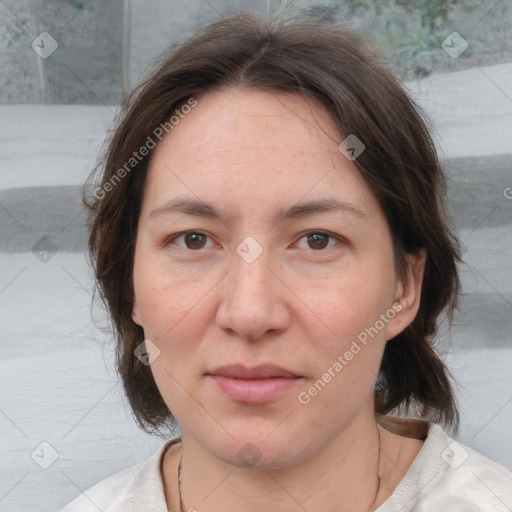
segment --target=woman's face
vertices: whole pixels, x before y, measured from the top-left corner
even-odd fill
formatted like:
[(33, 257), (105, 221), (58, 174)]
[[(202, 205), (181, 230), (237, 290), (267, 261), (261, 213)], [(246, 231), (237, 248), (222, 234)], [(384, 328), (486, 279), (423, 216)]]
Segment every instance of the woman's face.
[[(154, 150), (147, 180), (135, 248), (133, 320), (144, 328), (154, 378), (165, 402), (184, 429), (217, 458), (243, 466), (250, 456), (262, 466), (278, 467), (303, 460), (331, 442), (348, 426), (374, 419), (373, 390), (386, 340), (400, 332), (415, 317), (414, 293), (402, 288), (395, 274), (391, 234), (382, 210), (354, 164), (339, 151), (340, 138), (326, 110), (293, 94), (230, 89), (207, 93)], [(233, 374), (219, 369), (228, 365), (241, 365)], [(277, 365), (266, 373), (256, 370), (261, 365)], [(402, 305), (393, 304), (402, 296)]]

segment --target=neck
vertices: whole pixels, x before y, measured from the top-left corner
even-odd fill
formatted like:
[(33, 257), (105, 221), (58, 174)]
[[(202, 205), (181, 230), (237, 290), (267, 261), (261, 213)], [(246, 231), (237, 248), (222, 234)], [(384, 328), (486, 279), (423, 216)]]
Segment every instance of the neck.
[(380, 476), (382, 471), (381, 440), (379, 429), (375, 421), (366, 424), (364, 429), (357, 423), (351, 425), (312, 456), (287, 467), (273, 468), (257, 468), (239, 467), (220, 460), (202, 447), (188, 431), (183, 430), (182, 439), (181, 496), (183, 512), (194, 509), (218, 512), (231, 508), (249, 512), (276, 508), (278, 502), (280, 512), (294, 512), (299, 509), (343, 512), (366, 511), (374, 510), (382, 501), (379, 492), (381, 487)]

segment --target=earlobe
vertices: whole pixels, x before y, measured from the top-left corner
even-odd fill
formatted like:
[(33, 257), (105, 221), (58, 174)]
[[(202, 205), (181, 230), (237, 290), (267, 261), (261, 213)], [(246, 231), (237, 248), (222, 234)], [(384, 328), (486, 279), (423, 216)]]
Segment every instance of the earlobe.
[(143, 327), (143, 323), (142, 318), (139, 311), (137, 301), (135, 297), (133, 301), (132, 316), (132, 320), (138, 325), (142, 327)]
[(407, 276), (405, 282), (399, 282), (397, 287), (395, 303), (393, 304), (393, 308), (397, 313), (393, 320), (389, 323), (387, 331), (387, 338), (392, 339), (412, 323), (419, 309), (421, 297), (421, 293), (426, 261), (426, 253), (423, 248), (416, 254), (407, 254)]

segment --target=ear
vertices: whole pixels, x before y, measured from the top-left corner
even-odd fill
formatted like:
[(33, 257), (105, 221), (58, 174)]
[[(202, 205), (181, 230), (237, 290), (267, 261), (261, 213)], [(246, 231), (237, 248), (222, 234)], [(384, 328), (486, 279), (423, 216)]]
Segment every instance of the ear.
[(412, 323), (418, 311), (420, 303), (423, 279), (426, 262), (426, 251), (422, 248), (417, 254), (406, 254), (407, 264), (407, 271), (405, 281), (398, 280), (396, 289), (395, 302), (392, 309), (397, 313), (389, 323), (387, 327), (387, 339), (390, 340), (396, 336)]
[(132, 314), (132, 320), (138, 325), (142, 327), (143, 327), (142, 318), (139, 311), (137, 301), (135, 297), (134, 297), (133, 301)]

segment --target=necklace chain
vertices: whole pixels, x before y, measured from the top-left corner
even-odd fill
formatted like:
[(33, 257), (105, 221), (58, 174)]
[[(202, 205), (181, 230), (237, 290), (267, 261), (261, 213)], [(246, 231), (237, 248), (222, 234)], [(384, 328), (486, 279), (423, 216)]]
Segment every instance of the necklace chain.
[[(178, 468), (178, 486), (179, 496), (180, 512), (185, 512), (182, 498), (181, 479), (182, 468), (183, 458), (183, 444), (182, 446), (180, 460)], [(380, 467), (381, 457), (381, 437), (379, 428), (377, 427), (379, 443), (379, 449), (377, 470), (377, 474), (378, 484), (377, 491), (371, 506), (370, 507), (374, 504), (379, 494), (381, 485)]]
[(180, 460), (178, 468), (178, 488), (179, 494), (180, 512), (184, 512), (184, 508), (182, 499), (181, 480), (181, 476), (183, 457), (183, 443), (182, 441), (182, 446)]

